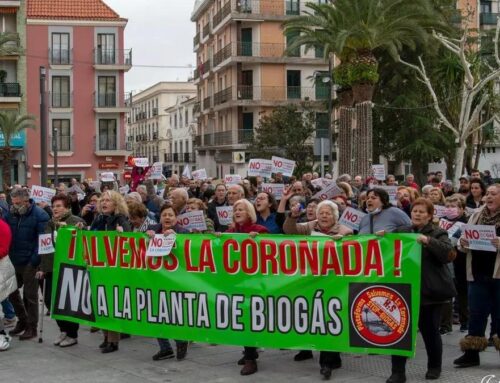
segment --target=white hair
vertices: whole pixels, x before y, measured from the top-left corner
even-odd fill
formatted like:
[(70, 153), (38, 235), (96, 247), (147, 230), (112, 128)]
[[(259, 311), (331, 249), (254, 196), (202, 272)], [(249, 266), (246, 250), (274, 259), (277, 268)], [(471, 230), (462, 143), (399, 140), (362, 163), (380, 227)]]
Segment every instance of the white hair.
[(322, 207), (326, 206), (330, 208), (334, 217), (337, 222), (339, 218), (339, 210), (337, 204), (332, 201), (328, 200), (324, 200), (317, 205), (316, 211), (317, 217), (319, 214), (319, 212)]
[[(233, 206), (233, 212), (235, 208), (236, 210), (237, 205), (243, 205), (248, 214), (250, 219), (252, 223), (255, 223), (257, 220), (256, 212), (253, 204), (247, 200), (245, 199), (240, 199), (235, 202)], [(234, 220), (234, 213), (233, 215), (233, 222)]]

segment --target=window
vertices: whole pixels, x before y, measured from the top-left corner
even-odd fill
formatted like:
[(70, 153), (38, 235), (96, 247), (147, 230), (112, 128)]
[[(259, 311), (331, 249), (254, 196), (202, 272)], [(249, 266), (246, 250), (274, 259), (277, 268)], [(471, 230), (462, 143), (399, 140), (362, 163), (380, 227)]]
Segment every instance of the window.
[(316, 137), (319, 138), (328, 138), (328, 113), (316, 113), (315, 123), (316, 127)]
[(290, 99), (300, 99), (301, 97), (301, 71), (299, 70), (288, 70), (287, 73), (287, 97)]
[[(71, 140), (70, 119), (53, 119), (52, 122), (52, 134), (53, 140), (52, 145), (57, 144), (57, 151), (71, 151)], [(54, 142), (54, 137), (55, 139), (56, 142)]]
[(188, 108), (185, 108), (185, 122), (186, 126), (188, 125), (189, 121), (189, 112)]
[(481, 1), (480, 6), (480, 8), (481, 14), (486, 13), (491, 13), (492, 11), (492, 6), (491, 1)]
[(70, 37), (69, 33), (52, 33), (51, 50), (51, 63), (57, 65), (66, 65), (70, 64)]
[(299, 15), (300, 13), (300, 1), (298, 0), (287, 0), (286, 3), (286, 15)]
[(98, 76), (98, 107), (116, 107), (116, 78), (113, 76)]
[(330, 92), (330, 80), (328, 72), (319, 72), (315, 79), (315, 94), (316, 100), (328, 100), (328, 99)]
[[(298, 32), (294, 32), (292, 33), (288, 33), (286, 36), (286, 44), (288, 48), (299, 36), (301, 34)], [(291, 57), (300, 57), (300, 47), (296, 47), (296, 48), (288, 52), (288, 56)]]
[(117, 124), (115, 119), (99, 119), (99, 150), (117, 150)]
[(52, 76), (52, 107), (57, 108), (65, 108), (70, 107), (70, 76)]
[(115, 64), (115, 34), (97, 34), (97, 64)]
[(324, 54), (325, 52), (324, 47), (320, 46), (316, 46), (315, 49), (315, 57), (318, 58), (324, 58)]

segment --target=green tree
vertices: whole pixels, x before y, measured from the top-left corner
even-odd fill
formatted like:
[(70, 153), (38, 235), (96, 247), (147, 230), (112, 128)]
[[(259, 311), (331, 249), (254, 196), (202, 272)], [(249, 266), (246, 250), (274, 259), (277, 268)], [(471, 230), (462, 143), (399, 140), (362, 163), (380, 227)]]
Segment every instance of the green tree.
[(270, 159), (274, 155), (281, 156), (296, 162), (295, 172), (298, 174), (311, 170), (313, 163), (313, 154), (312, 139), (316, 128), (314, 111), (307, 105), (298, 106), (294, 105), (275, 108), (272, 113), (261, 118), (258, 125), (255, 129), (255, 133), (248, 149), (252, 157), (257, 158)]
[(12, 139), (16, 134), (21, 133), (27, 128), (35, 128), (35, 117), (28, 115), (20, 115), (14, 111), (2, 111), (0, 114), (0, 132), (2, 133), (4, 141), (4, 146), (0, 148), (3, 157), (2, 166), (2, 176), (4, 187), (11, 182), (11, 169), (12, 149), (10, 145)]

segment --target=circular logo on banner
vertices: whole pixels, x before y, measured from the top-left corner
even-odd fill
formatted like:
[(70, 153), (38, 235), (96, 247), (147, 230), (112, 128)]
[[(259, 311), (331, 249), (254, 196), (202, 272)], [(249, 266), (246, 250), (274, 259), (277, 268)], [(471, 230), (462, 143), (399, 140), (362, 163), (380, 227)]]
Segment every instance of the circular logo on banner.
[(358, 334), (367, 342), (376, 346), (390, 346), (400, 341), (405, 335), (409, 328), (409, 307), (403, 296), (393, 289), (383, 286), (372, 286), (361, 291), (354, 300), (351, 309), (351, 319), (353, 326)]

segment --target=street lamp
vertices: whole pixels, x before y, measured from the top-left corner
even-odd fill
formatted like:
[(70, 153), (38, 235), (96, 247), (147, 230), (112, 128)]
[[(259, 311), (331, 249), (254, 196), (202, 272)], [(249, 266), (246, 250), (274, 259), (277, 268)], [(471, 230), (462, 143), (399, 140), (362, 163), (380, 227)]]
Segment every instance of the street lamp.
[(40, 145), (41, 153), (41, 185), (45, 187), (47, 186), (47, 127), (45, 91), (46, 69), (44, 66), (40, 66), (39, 69), (40, 91)]
[(58, 128), (53, 128), (52, 137), (52, 149), (54, 157), (53, 163), (54, 169), (54, 186), (57, 187), (58, 183), (58, 146), (57, 142), (58, 136)]

